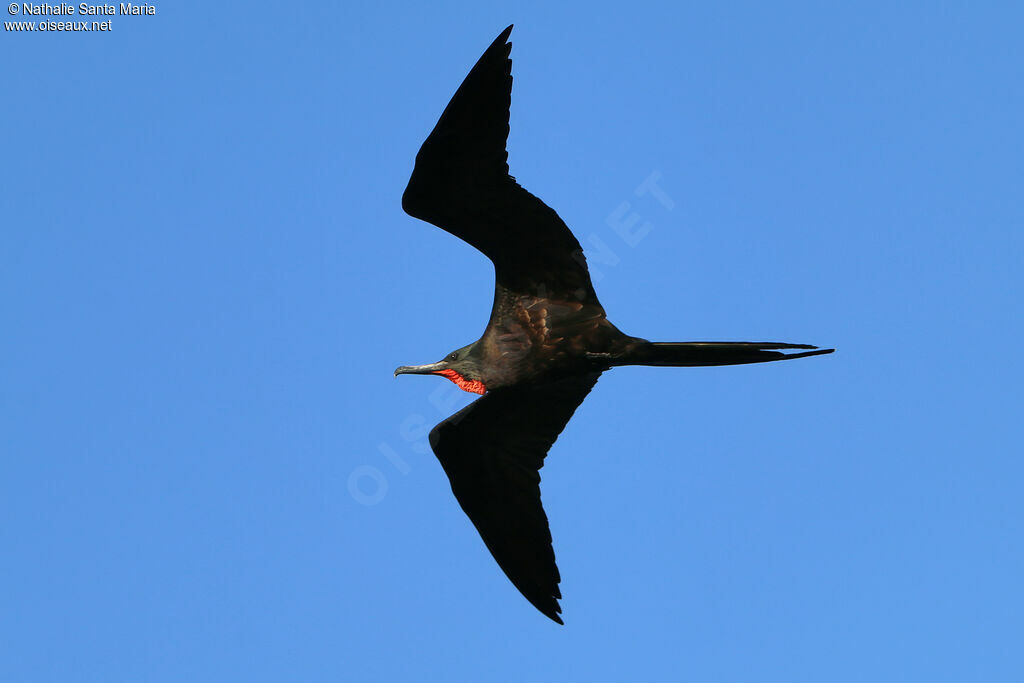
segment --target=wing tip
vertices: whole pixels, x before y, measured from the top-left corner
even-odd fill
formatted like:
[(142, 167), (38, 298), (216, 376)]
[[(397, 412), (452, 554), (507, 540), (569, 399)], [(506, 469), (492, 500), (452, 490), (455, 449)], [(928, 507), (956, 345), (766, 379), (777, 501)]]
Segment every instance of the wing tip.
[(539, 604), (539, 601), (535, 601), (531, 600), (531, 603), (545, 616), (560, 625), (565, 625), (560, 615), (562, 610), (560, 605), (556, 600), (552, 598), (549, 604)]
[(508, 59), (511, 52), (511, 44), (508, 39), (515, 24), (511, 24), (504, 29), (492, 43), (487, 52), (500, 48), (504, 48), (504, 57)]
[(509, 41), (510, 34), (515, 24), (511, 24), (505, 28), (491, 44), (485, 54), (501, 48), (504, 53), (504, 58), (509, 60), (511, 52), (511, 44)]
[(520, 592), (537, 610), (550, 619), (560, 625), (565, 625), (560, 615), (562, 611), (561, 604), (557, 601), (562, 597), (557, 582), (551, 591), (544, 590), (536, 592), (523, 590), (519, 585), (515, 585)]

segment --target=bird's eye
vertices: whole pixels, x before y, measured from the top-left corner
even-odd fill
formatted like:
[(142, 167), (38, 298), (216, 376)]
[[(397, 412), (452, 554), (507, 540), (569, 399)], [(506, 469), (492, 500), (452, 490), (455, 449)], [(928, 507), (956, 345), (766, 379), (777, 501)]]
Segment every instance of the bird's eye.
[(450, 354), (448, 358), (450, 360), (456, 360), (457, 358), (457, 354), (454, 352)]

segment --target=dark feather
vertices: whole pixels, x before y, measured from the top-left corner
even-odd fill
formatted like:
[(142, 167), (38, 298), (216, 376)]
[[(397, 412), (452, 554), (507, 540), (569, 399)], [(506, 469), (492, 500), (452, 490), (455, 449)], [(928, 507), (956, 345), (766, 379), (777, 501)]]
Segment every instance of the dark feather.
[(490, 258), (495, 265), (497, 283), (514, 292), (592, 303), (597, 301), (579, 242), (555, 211), (520, 186), (508, 173), (506, 143), (509, 131), (509, 111), (512, 84), (509, 36), (511, 25), (503, 31), (479, 59), (453, 97), (417, 155), (415, 167), (401, 202), (406, 213), (431, 223), (469, 243)]
[(541, 385), (511, 387), (491, 392), (439, 424), (430, 432), (430, 444), (448, 476), (456, 498), (477, 529), (495, 559), (515, 586), (542, 613), (559, 623), (560, 576), (555, 561), (548, 521), (540, 500), (540, 471), (546, 454), (577, 408), (595, 384), (600, 373), (591, 373)]

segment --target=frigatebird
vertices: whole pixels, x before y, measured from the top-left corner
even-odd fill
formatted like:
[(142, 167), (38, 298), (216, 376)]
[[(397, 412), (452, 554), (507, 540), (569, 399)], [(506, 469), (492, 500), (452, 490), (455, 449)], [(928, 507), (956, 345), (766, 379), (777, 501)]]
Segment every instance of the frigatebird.
[(833, 352), (810, 345), (770, 342), (652, 342), (622, 333), (609, 320), (595, 293), (580, 244), (554, 210), (519, 185), (509, 173), (506, 146), (511, 96), (510, 24), (485, 51), (456, 92), (419, 151), (401, 204), (406, 213), (436, 226), (474, 246), (494, 263), (496, 285), (491, 316), (482, 337), (433, 364), (397, 367), (395, 374), (437, 374), (482, 397), (437, 425), (429, 434), (429, 443), (447, 475), (456, 498), (511, 583), (541, 612), (561, 625), (559, 579), (547, 517), (540, 501), (539, 472), (549, 449), (603, 372), (618, 366), (718, 366), (794, 359)]

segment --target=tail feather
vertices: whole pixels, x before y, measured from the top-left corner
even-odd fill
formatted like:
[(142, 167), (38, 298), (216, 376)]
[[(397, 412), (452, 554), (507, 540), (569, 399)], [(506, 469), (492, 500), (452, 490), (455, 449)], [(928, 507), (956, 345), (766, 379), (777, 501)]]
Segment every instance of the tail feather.
[[(633, 349), (615, 365), (678, 366), (712, 366), (744, 364), (794, 359), (832, 353), (835, 349), (820, 349), (812, 345), (769, 342), (649, 342)], [(795, 353), (786, 353), (781, 350), (806, 349), (806, 351)]]

